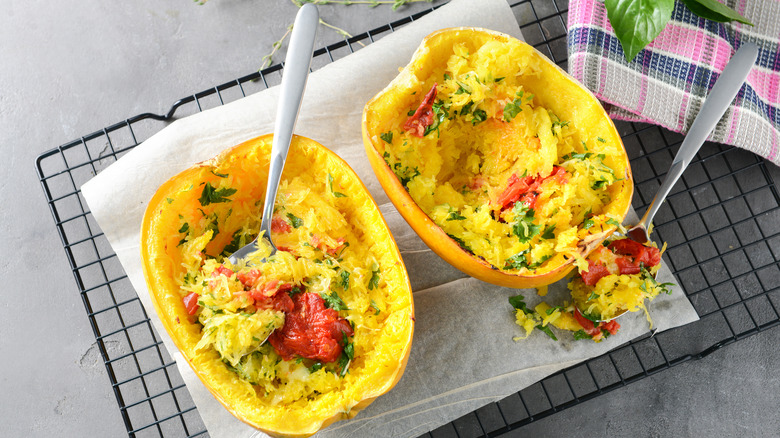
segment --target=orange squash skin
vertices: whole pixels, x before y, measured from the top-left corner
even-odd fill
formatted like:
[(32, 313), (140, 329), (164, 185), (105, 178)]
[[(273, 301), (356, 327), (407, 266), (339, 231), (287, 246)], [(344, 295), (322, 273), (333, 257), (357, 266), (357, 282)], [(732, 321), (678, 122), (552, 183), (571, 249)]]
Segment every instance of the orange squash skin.
[[(172, 230), (167, 218), (177, 212), (168, 211), (170, 197), (180, 193), (181, 186), (211, 178), (213, 171), (252, 154), (270, 156), (271, 134), (245, 142), (175, 176), (161, 186), (150, 201), (143, 220), (141, 234), (141, 252), (144, 273), (152, 302), (163, 325), (175, 344), (203, 384), (224, 407), (240, 420), (274, 437), (307, 437), (339, 420), (352, 418), (379, 396), (392, 389), (402, 376), (410, 355), (414, 321), (414, 309), (408, 276), (396, 245), (378, 208), (363, 184), (351, 168), (341, 158), (312, 140), (296, 135), (293, 140), (289, 154), (304, 154), (314, 170), (324, 168), (350, 187), (349, 195), (360, 208), (362, 220), (371, 222), (371, 240), (385, 255), (381, 265), (383, 278), (393, 296), (403, 303), (397, 315), (388, 315), (388, 324), (395, 324), (388, 332), (398, 333), (398, 338), (380, 338), (389, 341), (387, 354), (395, 354), (395, 358), (383, 364), (394, 364), (388, 369), (366, 371), (365, 388), (346, 387), (342, 393), (331, 396), (338, 404), (320, 403), (326, 408), (313, 404), (310, 413), (297, 407), (278, 406), (270, 417), (258, 411), (271, 409), (265, 406), (261, 409), (244, 400), (234, 400), (226, 393), (240, 380), (236, 374), (221, 365), (221, 361), (195, 353), (194, 346), (199, 339), (200, 330), (187, 313), (174, 280), (179, 269), (175, 257), (171, 257), (178, 235), (170, 236)], [(264, 194), (266, 175), (252, 175), (241, 181), (254, 181), (257, 186), (251, 189), (252, 194)], [(289, 161), (284, 173), (284, 178), (291, 177)]]
[[(465, 250), (445, 233), (416, 203), (383, 158), (379, 127), (383, 116), (393, 104), (417, 79), (416, 74), (432, 70), (429, 59), (440, 55), (436, 52), (444, 50), (459, 41), (479, 39), (484, 40), (493, 39), (508, 44), (526, 44), (507, 35), (483, 29), (471, 28), (453, 28), (437, 31), (427, 36), (414, 54), (411, 61), (389, 85), (364, 106), (362, 122), (362, 133), (365, 150), (373, 170), (390, 200), (409, 224), (426, 244), (438, 255), (453, 266), (468, 275), (496, 285), (515, 288), (531, 288), (551, 284), (566, 276), (575, 266), (575, 258), (566, 259), (557, 256), (549, 262), (547, 268), (521, 274), (496, 268)], [(573, 78), (534, 49), (530, 48), (533, 56), (540, 58), (543, 71), (540, 80), (533, 82), (539, 89), (529, 89), (536, 95), (546, 99), (544, 87), (554, 88), (557, 102), (550, 105), (559, 107), (570, 116), (567, 120), (590, 124), (598, 128), (600, 136), (620, 146), (624, 167), (617, 192), (610, 205), (610, 213), (623, 219), (629, 210), (633, 193), (633, 184), (631, 171), (624, 145), (613, 123), (594, 96)], [(584, 258), (617, 228), (611, 226), (598, 233), (591, 234), (578, 243), (579, 252)]]

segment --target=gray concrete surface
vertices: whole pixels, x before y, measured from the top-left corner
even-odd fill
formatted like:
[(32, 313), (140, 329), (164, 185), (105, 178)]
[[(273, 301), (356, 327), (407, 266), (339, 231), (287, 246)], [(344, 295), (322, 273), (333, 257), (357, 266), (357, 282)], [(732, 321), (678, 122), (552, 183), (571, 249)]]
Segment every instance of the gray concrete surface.
[[(179, 97), (234, 79), (258, 68), (271, 43), (282, 34), (297, 9), (287, 0), (212, 0), (201, 7), (188, 0), (140, 0), (129, 2), (109, 2), (93, 0), (5, 0), (0, 11), (0, 143), (2, 178), (0, 182), (0, 276), (4, 284), (0, 345), (0, 437), (45, 436), (124, 436), (125, 428), (72, 275), (34, 169), (35, 156), (49, 149), (140, 112), (163, 112)], [(780, 390), (780, 330), (774, 329), (741, 341), (703, 360), (676, 367), (508, 434), (512, 436), (780, 436), (780, 417), (777, 412)], [(356, 34), (430, 6), (422, 3), (393, 12), (389, 7), (378, 8), (330, 6), (320, 8), (323, 18)], [(317, 47), (339, 40), (338, 34), (322, 29)]]

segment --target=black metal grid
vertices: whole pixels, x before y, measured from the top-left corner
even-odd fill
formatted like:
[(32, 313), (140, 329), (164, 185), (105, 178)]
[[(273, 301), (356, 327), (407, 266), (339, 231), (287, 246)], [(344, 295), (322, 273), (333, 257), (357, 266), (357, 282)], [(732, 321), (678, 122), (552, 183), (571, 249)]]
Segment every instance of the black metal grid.
[[(497, 403), (492, 403), (423, 436), (430, 437), (494, 437), (684, 362), (703, 357), (730, 343), (780, 324), (780, 197), (766, 162), (747, 151), (706, 143), (656, 217), (656, 238), (669, 243), (667, 253), (670, 266), (700, 316), (700, 322), (652, 336), (648, 335), (627, 343), (606, 354), (557, 373)], [(204, 436), (208, 434), (171, 357), (166, 352), (115, 254), (88, 209), (78, 187), (174, 119), (217, 106), (280, 83), (283, 66), (279, 64), (176, 101), (166, 115), (140, 114), (50, 150), (36, 158), (38, 174), (81, 295), (128, 432), (130, 436)], [(652, 125), (617, 123), (630, 157), (636, 185), (633, 205), (640, 213), (648, 206), (683, 137)], [(567, 61), (566, 26), (568, 0), (524, 0), (510, 5), (527, 41), (565, 69)], [(433, 8), (315, 51), (314, 69), (340, 58), (430, 12)]]

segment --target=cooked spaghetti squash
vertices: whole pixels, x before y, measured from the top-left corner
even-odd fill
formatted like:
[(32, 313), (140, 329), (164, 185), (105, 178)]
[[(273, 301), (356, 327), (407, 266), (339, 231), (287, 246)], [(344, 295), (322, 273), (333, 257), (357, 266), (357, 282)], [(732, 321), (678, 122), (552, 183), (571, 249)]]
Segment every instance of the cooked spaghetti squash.
[(621, 325), (614, 319), (626, 312), (646, 311), (646, 302), (651, 301), (661, 293), (670, 293), (671, 283), (659, 283), (655, 278), (660, 267), (662, 251), (651, 241), (644, 245), (624, 237), (614, 237), (606, 241), (587, 257), (587, 268), (578, 270), (578, 274), (567, 284), (574, 302), (552, 307), (543, 301), (532, 310), (526, 306), (521, 295), (512, 297), (508, 300), (515, 310), (516, 322), (524, 331), (524, 335), (516, 339), (523, 339), (531, 334), (534, 329), (539, 329), (557, 341), (550, 327), (574, 332), (574, 339), (592, 339), (597, 342), (608, 336), (616, 334)]
[(212, 394), (240, 419), (265, 432), (277, 436), (308, 436), (338, 419), (349, 418), (399, 381), (409, 354), (413, 328), (413, 304), (407, 274), (394, 242), (371, 196), (347, 164), (316, 142), (297, 136), (293, 140), (277, 198), (272, 223), (272, 237), (279, 251), (270, 257), (270, 247), (261, 241), (258, 250), (234, 265), (226, 257), (258, 235), (270, 155), (271, 135), (249, 141), (173, 177), (158, 190), (146, 210), (142, 231), (142, 259), (151, 297), (163, 324), (190, 365)]
[(596, 99), (576, 82), (530, 46), (506, 35), (479, 29), (458, 28), (439, 31), (427, 37), (401, 75), (364, 107), (363, 138), (371, 164), (391, 200), (425, 242), (443, 258), (466, 273), (486, 281), (513, 287), (529, 287), (548, 284), (562, 278), (576, 263), (585, 267), (584, 256), (617, 227), (627, 211), (633, 189), (628, 161), (618, 133)]

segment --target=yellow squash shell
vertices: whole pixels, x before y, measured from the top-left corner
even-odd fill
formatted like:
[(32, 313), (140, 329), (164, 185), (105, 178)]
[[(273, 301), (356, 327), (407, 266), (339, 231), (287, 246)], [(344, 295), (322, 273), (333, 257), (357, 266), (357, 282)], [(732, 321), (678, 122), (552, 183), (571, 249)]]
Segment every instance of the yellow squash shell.
[[(314, 391), (307, 396), (291, 402), (278, 402), (273, 391), (266, 392), (242, 379), (224, 363), (214, 349), (196, 349), (202, 333), (196, 317), (190, 316), (183, 303), (182, 280), (187, 270), (182, 250), (195, 238), (218, 229), (203, 251), (222, 261), (220, 254), (235, 232), (248, 221), (259, 221), (267, 177), (272, 135), (266, 135), (248, 141), (178, 174), (161, 186), (148, 204), (141, 231), (141, 252), (147, 285), (155, 308), (165, 328), (191, 367), (209, 391), (237, 418), (272, 436), (299, 437), (309, 436), (338, 420), (351, 418), (376, 398), (390, 390), (401, 378), (410, 353), (414, 321), (414, 311), (409, 280), (398, 249), (376, 205), (365, 187), (349, 166), (333, 153), (314, 141), (300, 136), (294, 137), (284, 171), (280, 196), (291, 198), (298, 196), (287, 183), (304, 174), (312, 183), (301, 190), (305, 196), (333, 197), (327, 201), (337, 209), (350, 245), (347, 249), (361, 255), (363, 264), (370, 259), (374, 270), (381, 273), (381, 280), (361, 289), (364, 296), (342, 297), (350, 309), (340, 313), (354, 324), (354, 355), (347, 372), (328, 392)], [(201, 199), (207, 183), (215, 188), (216, 195), (228, 199), (204, 204)], [(353, 272), (352, 282), (370, 283), (368, 279)], [(290, 200), (277, 198), (277, 206)], [(207, 218), (220, 218), (210, 225)], [(371, 278), (372, 267), (365, 267)], [(296, 244), (288, 239), (286, 245)]]
[[(493, 284), (518, 288), (538, 287), (560, 280), (594, 248), (616, 229), (615, 223), (622, 221), (629, 208), (633, 190), (630, 164), (619, 134), (597, 99), (579, 83), (529, 45), (507, 35), (478, 28), (452, 28), (434, 32), (425, 38), (409, 63), (389, 85), (366, 104), (363, 112), (362, 129), (364, 144), (372, 168), (390, 200), (426, 244), (447, 262), (469, 275)], [(561, 150), (539, 168), (546, 167), (537, 175), (544, 176), (568, 157), (590, 154), (599, 157), (614, 172), (608, 186), (599, 186), (600, 196), (607, 200), (593, 211), (595, 226), (581, 226), (590, 213), (586, 205), (578, 206), (576, 212), (580, 222), (570, 234), (568, 251), (549, 254), (531, 269), (504, 267), (503, 258), (496, 264), (467, 250), (447, 233), (432, 217), (409, 192), (416, 192), (432, 198), (442, 186), (455, 196), (461, 192), (454, 182), (460, 170), (483, 165), (463, 157), (463, 144), (472, 144), (498, 137), (505, 151), (512, 144), (528, 149), (513, 133), (491, 132), (492, 127), (503, 130), (513, 121), (504, 110), (514, 98), (516, 112), (524, 117), (539, 113), (548, 121), (544, 133), (531, 138), (539, 145), (551, 137), (564, 138), (576, 147), (564, 154)], [(422, 137), (404, 125), (432, 87), (438, 87), (439, 95), (447, 92), (449, 108), (441, 109), (442, 101), (438, 101), (435, 116), (439, 119), (437, 131), (427, 130)], [(487, 46), (499, 53), (483, 65), (471, 66), (466, 60), (485, 51)], [(505, 96), (490, 96), (490, 86), (506, 86), (510, 83), (520, 92)], [(516, 162), (540, 160), (536, 155), (515, 150)], [(413, 174), (410, 164), (400, 159), (400, 155), (416, 157)], [(415, 185), (415, 177), (421, 173), (429, 183)], [(456, 126), (460, 137), (446, 136)], [(448, 220), (461, 218), (457, 210)], [(480, 206), (471, 205), (469, 211), (479, 211)], [(507, 181), (506, 174), (501, 174), (501, 183)]]

